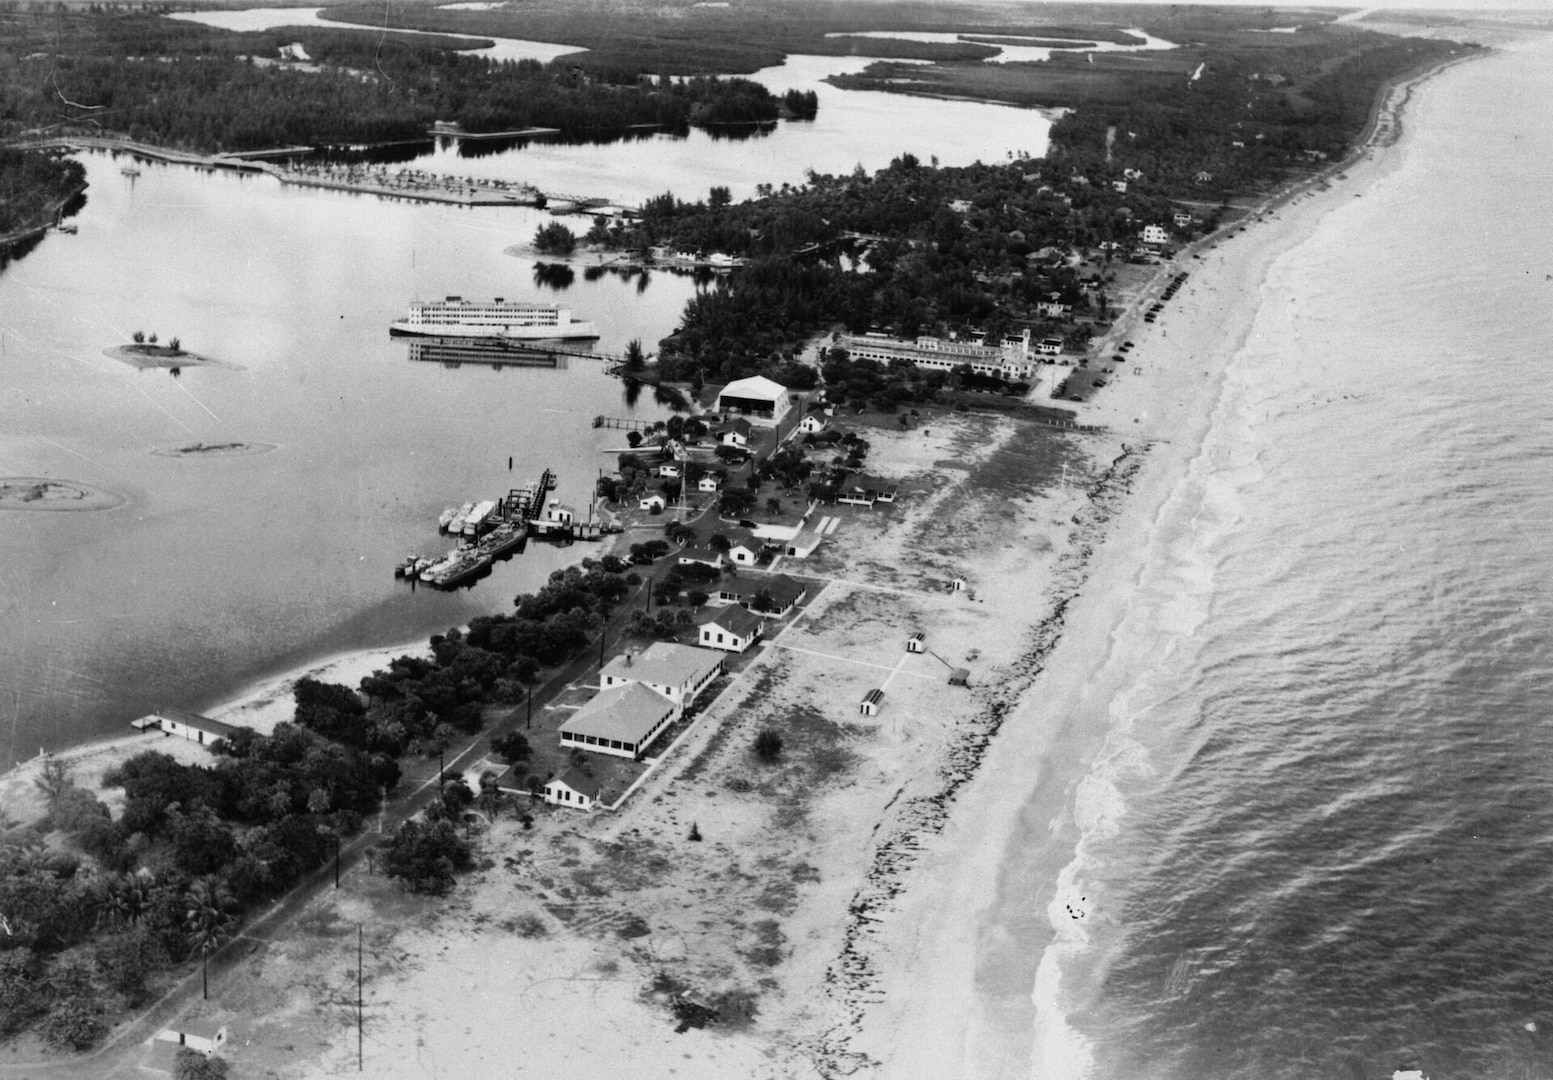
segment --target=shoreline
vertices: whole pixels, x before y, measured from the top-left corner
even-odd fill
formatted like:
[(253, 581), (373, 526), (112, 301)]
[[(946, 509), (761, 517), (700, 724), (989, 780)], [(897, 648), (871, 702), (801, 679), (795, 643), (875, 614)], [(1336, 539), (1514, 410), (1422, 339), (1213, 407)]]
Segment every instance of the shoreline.
[[(1084, 945), (1086, 921), (1098, 918), (1075, 871), (1084, 829), (1105, 818), (1103, 795), (1084, 786), (1091, 762), (1111, 752), (1108, 684), (1126, 673), (1108, 670), (1115, 628), (1125, 614), (1156, 525), (1202, 450), (1237, 356), (1248, 342), (1271, 267), (1311, 236), (1327, 214), (1400, 166), (1396, 155), (1374, 153), (1399, 142), (1401, 110), (1417, 87), (1461, 60), (1450, 60), (1398, 81), (1381, 94), (1367, 140), (1348, 157), (1269, 199), (1247, 218), (1260, 225), (1234, 245), (1231, 233), (1201, 241), (1200, 262), (1187, 253), (1161, 269), (1161, 280), (1179, 267), (1192, 271), (1182, 300), (1153, 327), (1140, 324), (1141, 304), (1112, 333), (1138, 341), (1126, 375), (1083, 413), (1119, 433), (1137, 432), (1153, 449), (1066, 613), (1059, 640), (1041, 658), (1046, 670), (1019, 704), (938, 838), (928, 865), (913, 873), (893, 936), (910, 958), (894, 963), (882, 997), (906, 1002), (904, 1009), (884, 1008), (856, 1041), (891, 1061), (927, 1065), (929, 1073), (980, 1077), (1085, 1075), (1088, 1050), (1066, 1022), (1071, 993), (1061, 980), (1061, 953)], [(946, 987), (937, 1000), (954, 1005), (931, 1015), (911, 1009), (912, 989), (929, 970)]]

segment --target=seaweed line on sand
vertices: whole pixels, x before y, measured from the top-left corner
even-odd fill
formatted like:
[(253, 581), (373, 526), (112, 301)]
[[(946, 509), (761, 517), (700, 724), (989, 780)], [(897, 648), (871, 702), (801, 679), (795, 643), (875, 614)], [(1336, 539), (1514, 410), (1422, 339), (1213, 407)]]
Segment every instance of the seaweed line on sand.
[(841, 951), (825, 974), (826, 993), (841, 1009), (842, 1018), (810, 1046), (819, 1072), (826, 1077), (848, 1076), (881, 1063), (849, 1047), (869, 1005), (884, 999), (868, 943), (897, 896), (905, 889), (905, 879), (918, 859), (922, 837), (940, 833), (961, 788), (974, 776), (1003, 723), (1044, 668), (1046, 660), (1061, 637), (1068, 609), (1086, 580), (1093, 553), (1128, 492), (1149, 445), (1124, 445), (1123, 450), (1087, 488), (1085, 503), (1073, 517), (1072, 546), (1058, 564), (1049, 614), (1029, 630), (1027, 649), (1003, 682), (976, 689), (983, 707), (974, 721), (966, 725), (937, 772), (937, 790), (904, 800), (893, 820), (879, 828), (880, 839), (863, 883), (850, 901)]

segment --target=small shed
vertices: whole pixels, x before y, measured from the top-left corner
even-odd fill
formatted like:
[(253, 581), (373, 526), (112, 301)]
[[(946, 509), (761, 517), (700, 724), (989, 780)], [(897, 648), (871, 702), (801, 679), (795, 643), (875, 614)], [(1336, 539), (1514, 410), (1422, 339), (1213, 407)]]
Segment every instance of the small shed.
[(860, 714), (864, 716), (874, 716), (878, 714), (884, 694), (883, 689), (876, 688), (871, 690), (865, 695), (860, 704)]
[(952, 580), (951, 584), (950, 591), (956, 592), (965, 590), (966, 586), (965, 578), (957, 577)]
[(923, 633), (919, 632), (911, 635), (906, 644), (906, 651), (909, 653), (915, 653), (919, 654), (925, 652), (925, 637)]
[(949, 684), (953, 686), (968, 687), (969, 671), (965, 668), (961, 667), (953, 669), (949, 678)]
[(228, 1030), (226, 1026), (199, 1020), (185, 1020), (177, 1026), (163, 1029), (154, 1037), (158, 1040), (169, 1042), (209, 1055), (224, 1046), (228, 1040)]

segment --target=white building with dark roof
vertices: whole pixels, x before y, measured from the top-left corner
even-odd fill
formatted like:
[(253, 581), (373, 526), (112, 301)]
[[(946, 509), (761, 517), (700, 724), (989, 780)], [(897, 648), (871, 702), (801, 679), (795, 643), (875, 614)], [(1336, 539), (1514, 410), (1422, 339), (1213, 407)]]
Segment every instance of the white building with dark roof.
[(722, 671), (722, 659), (708, 650), (666, 642), (656, 642), (640, 653), (617, 656), (601, 671), (601, 686), (606, 690), (630, 684), (641, 685), (657, 693), (674, 704), (677, 710), (688, 707), (696, 698)]
[(730, 607), (699, 627), (698, 642), (702, 647), (740, 653), (747, 651), (763, 635), (764, 621), (760, 616), (742, 607)]
[(580, 708), (560, 727), (560, 743), (563, 748), (578, 748), (593, 752), (629, 758), (639, 757), (679, 715), (681, 709), (673, 701), (639, 683), (627, 683), (605, 689)]
[(718, 604), (735, 604), (753, 610), (758, 597), (763, 593), (770, 599), (770, 606), (762, 613), (775, 617), (785, 616), (806, 596), (807, 590), (803, 584), (790, 576), (779, 574), (769, 574), (726, 579), (716, 584), (716, 592), (711, 595), (711, 602)]
[(720, 445), (742, 449), (747, 447), (752, 430), (750, 422), (742, 417), (735, 417), (716, 431)]
[(579, 769), (571, 768), (561, 775), (548, 781), (545, 786), (544, 803), (581, 810), (591, 810), (599, 803), (603, 784), (598, 780), (588, 776)]

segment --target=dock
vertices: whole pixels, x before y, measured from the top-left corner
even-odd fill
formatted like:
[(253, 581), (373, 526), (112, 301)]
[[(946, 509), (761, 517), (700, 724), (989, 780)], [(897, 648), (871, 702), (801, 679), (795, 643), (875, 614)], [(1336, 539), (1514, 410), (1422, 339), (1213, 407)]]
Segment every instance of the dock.
[(395, 570), (395, 574), (412, 582), (420, 581), (438, 588), (454, 588), (487, 573), (496, 559), (520, 548), (533, 530), (532, 526), (543, 511), (547, 493), (555, 487), (558, 477), (547, 467), (537, 480), (525, 486), (511, 489), (504, 497), (481, 501), (475, 515), (454, 534), (463, 537), (463, 542), (440, 558), (433, 560), (409, 556)]
[(594, 428), (603, 428), (642, 431), (650, 431), (654, 429), (656, 421), (648, 421), (633, 419), (602, 416), (595, 416), (593, 423)]

